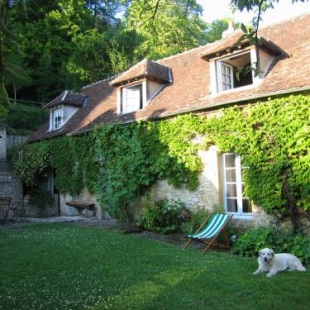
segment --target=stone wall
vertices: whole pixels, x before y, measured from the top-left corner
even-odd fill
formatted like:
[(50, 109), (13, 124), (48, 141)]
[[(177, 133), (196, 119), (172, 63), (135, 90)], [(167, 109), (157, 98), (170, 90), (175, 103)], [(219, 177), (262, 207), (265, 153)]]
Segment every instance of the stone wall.
[[(213, 146), (207, 151), (200, 151), (199, 154), (201, 157), (203, 164), (203, 170), (199, 178), (199, 187), (194, 191), (190, 191), (184, 186), (176, 189), (166, 181), (158, 181), (153, 190), (157, 199), (166, 197), (170, 200), (180, 200), (185, 203), (186, 206), (194, 210), (198, 208), (203, 208), (210, 211), (214, 210), (214, 207), (219, 207), (223, 205), (223, 195), (222, 191), (220, 167), (221, 164), (219, 158), (217, 147)], [(256, 206), (252, 206), (252, 216), (246, 217), (234, 217), (232, 222), (241, 230), (243, 230), (261, 225), (269, 225), (272, 220), (272, 217), (267, 215), (262, 209)]]
[(7, 137), (6, 130), (4, 129), (0, 129), (0, 160), (6, 160), (7, 142)]
[[(94, 196), (90, 194), (88, 190), (84, 189), (77, 197), (74, 197), (68, 194), (64, 194), (60, 195), (60, 215), (69, 216), (78, 216), (80, 215), (86, 217), (95, 217), (98, 219), (105, 219), (109, 216), (103, 212), (99, 204)], [(78, 208), (69, 206), (65, 203), (73, 200), (77, 200), (83, 202), (92, 203), (96, 206), (95, 207), (94, 211), (85, 209), (83, 210), (79, 210)]]
[[(180, 188), (176, 188), (171, 185), (165, 180), (158, 181), (152, 188), (151, 191), (155, 198), (166, 198), (169, 200), (181, 200), (187, 207), (192, 209), (201, 208), (211, 211), (216, 207), (223, 206), (223, 196), (221, 182), (222, 184), (220, 169), (221, 162), (217, 147), (213, 146), (206, 151), (200, 151), (199, 154), (201, 157), (203, 164), (203, 170), (199, 177), (199, 187), (194, 191), (188, 190), (185, 185), (181, 186)], [(60, 195), (60, 214), (63, 215), (72, 216), (81, 215), (79, 210), (76, 208), (65, 205), (67, 201), (76, 200), (88, 202), (93, 202), (95, 205), (97, 219), (110, 217), (101, 210), (100, 206), (95, 197), (90, 194), (87, 190), (83, 190), (81, 194), (77, 197), (73, 197), (69, 195)], [(261, 225), (269, 225), (272, 218), (265, 213), (262, 209), (256, 206), (253, 206), (253, 213), (251, 217), (241, 218), (234, 217), (232, 222), (238, 229), (243, 230)]]
[(162, 198), (166, 197), (170, 200), (180, 200), (184, 202), (189, 208), (200, 208), (202, 207), (212, 211), (215, 205), (220, 205), (220, 196), (218, 166), (218, 155), (216, 147), (212, 147), (207, 151), (200, 151), (199, 154), (201, 156), (203, 164), (203, 170), (199, 177), (199, 187), (194, 191), (188, 190), (185, 185), (180, 187), (181, 188), (176, 188), (171, 185), (169, 185), (167, 181), (158, 181), (154, 189), (155, 194), (157, 198)]
[[(18, 176), (14, 172), (11, 168), (7, 160), (7, 150), (14, 145), (21, 142), (25, 141), (26, 137), (19, 136), (16, 138), (12, 136), (7, 135), (6, 129), (2, 128), (0, 131), (0, 196), (7, 196), (11, 197), (11, 204), (20, 203), (24, 201), (23, 192), (23, 188), (22, 183)], [(13, 215), (9, 214), (9, 218)]]

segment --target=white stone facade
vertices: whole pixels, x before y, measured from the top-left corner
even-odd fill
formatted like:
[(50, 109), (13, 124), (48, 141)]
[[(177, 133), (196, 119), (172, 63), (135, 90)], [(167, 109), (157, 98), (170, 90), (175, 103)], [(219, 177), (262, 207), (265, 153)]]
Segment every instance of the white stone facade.
[[(155, 194), (156, 198), (166, 198), (169, 200), (181, 200), (189, 208), (194, 210), (198, 208), (204, 208), (207, 210), (212, 211), (215, 207), (219, 207), (223, 206), (222, 176), (221, 175), (221, 163), (219, 154), (216, 146), (212, 146), (206, 151), (200, 151), (199, 154), (202, 160), (203, 165), (203, 169), (199, 177), (199, 187), (194, 191), (187, 190), (185, 185), (180, 188), (176, 188), (171, 185), (169, 185), (167, 181), (158, 181), (153, 190)], [(267, 215), (262, 209), (254, 205), (252, 208), (252, 216), (243, 218), (241, 217), (235, 217), (233, 222), (242, 228), (257, 227), (255, 226), (269, 225), (272, 217)]]

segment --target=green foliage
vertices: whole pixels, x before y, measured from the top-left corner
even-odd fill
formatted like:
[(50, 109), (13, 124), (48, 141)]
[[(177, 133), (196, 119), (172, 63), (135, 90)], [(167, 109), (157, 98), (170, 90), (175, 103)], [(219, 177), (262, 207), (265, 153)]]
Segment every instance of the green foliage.
[(50, 205), (53, 205), (55, 201), (54, 202), (54, 198), (51, 194), (51, 193), (44, 190), (39, 189), (35, 189), (31, 191), (30, 194), (29, 204), (32, 206), (40, 208), (43, 208)]
[[(8, 9), (4, 0), (0, 2), (1, 7), (0, 14), (1, 21), (0, 26), (3, 36), (0, 60), (0, 100), (3, 113), (9, 104), (8, 96), (13, 97), (13, 84), (17, 91), (18, 98), (25, 100), (49, 101), (65, 89), (79, 90), (86, 83), (92, 83), (126, 69), (144, 58), (157, 59), (198, 46), (206, 42), (205, 31), (208, 25), (200, 18), (201, 8), (194, 0), (189, 2), (184, 0), (175, 2), (169, 1), (105, 1), (101, 0), (91, 1), (80, 0), (46, 1), (41, 0), (29, 1), (16, 0), (13, 9)], [(155, 13), (156, 3), (158, 9)]]
[(166, 234), (172, 233), (180, 231), (183, 222), (189, 219), (189, 211), (185, 208), (185, 204), (180, 201), (169, 201), (165, 198), (161, 199), (147, 199), (144, 206), (145, 210), (141, 217), (140, 222), (140, 228)]
[(258, 228), (250, 229), (243, 234), (238, 238), (236, 243), (234, 243), (233, 248), (233, 253), (238, 255), (245, 256), (257, 256), (258, 251), (263, 248), (267, 247), (272, 248), (273, 240), (273, 232), (272, 228), (268, 227), (260, 227)]
[(188, 220), (186, 221), (182, 224), (182, 231), (186, 234), (191, 234), (196, 233), (197, 230), (210, 214), (210, 212), (204, 208), (197, 208), (197, 209), (190, 212)]
[[(145, 189), (149, 188), (156, 180), (165, 178), (176, 186), (186, 183), (191, 190), (196, 187), (198, 183), (198, 173), (201, 169), (201, 162), (197, 154), (198, 146), (191, 142), (192, 132), (178, 130), (180, 123), (183, 119), (186, 124), (191, 118), (198, 119), (194, 116), (185, 116), (179, 118), (178, 122), (171, 120), (156, 122), (135, 123), (126, 126), (120, 125), (105, 126), (97, 130), (95, 134), (96, 140), (94, 149), (96, 158), (100, 165), (100, 172), (101, 176), (98, 185), (98, 192), (103, 205), (109, 207), (110, 211), (118, 209), (121, 204), (123, 206), (128, 204), (136, 198), (143, 194)], [(169, 138), (173, 133), (175, 134), (173, 141)]]
[(129, 30), (134, 29), (140, 37), (144, 37), (140, 45), (136, 47), (136, 51), (151, 59), (156, 59), (175, 54), (206, 43), (205, 32), (207, 28), (207, 24), (198, 17), (201, 13), (201, 6), (194, 1), (181, 0), (177, 1), (171, 1), (167, 0), (159, 1), (153, 0), (149, 1), (135, 0), (130, 5), (127, 16), (127, 22)]
[(8, 110), (7, 118), (6, 120), (7, 124), (7, 128), (8, 134), (17, 135), (26, 135), (30, 134), (36, 130), (47, 120), (48, 114), (47, 110), (42, 108), (41, 106), (35, 106), (18, 102), (15, 104), (11, 104)]
[[(201, 162), (197, 154), (199, 145), (192, 142), (195, 135), (194, 129), (201, 123), (196, 116), (184, 116), (174, 120), (155, 122), (136, 123), (129, 125), (118, 125), (104, 126), (87, 135), (71, 137), (61, 137), (27, 145), (23, 149), (23, 157), (19, 159), (15, 153), (15, 168), (27, 186), (34, 186), (40, 174), (45, 174), (48, 168), (55, 170), (55, 185), (61, 192), (77, 194), (85, 187), (97, 195), (103, 207), (109, 211), (111, 215), (116, 215), (121, 208), (125, 210), (134, 199), (141, 196), (156, 180), (167, 179), (176, 186), (187, 184), (188, 188), (193, 189), (198, 185), (198, 174), (201, 170)], [(179, 130), (180, 125), (184, 126), (184, 130)]]
[(310, 114), (309, 110), (310, 96), (290, 96), (290, 97), (272, 100), (247, 106), (243, 108), (233, 107), (224, 110), (222, 117), (209, 120), (205, 127), (209, 140), (218, 145), (221, 151), (238, 153), (242, 156), (243, 166), (250, 168), (244, 170), (245, 190), (246, 195), (267, 212), (272, 213), (290, 214), (296, 230), (293, 216), (297, 208), (310, 210), (310, 189), (308, 185), (310, 177), (309, 162), (310, 133), (309, 120)]
[(47, 171), (51, 164), (51, 155), (50, 151), (46, 142), (39, 142), (35, 144), (28, 144), (22, 147), (22, 149), (14, 149), (15, 152), (12, 156), (12, 160), (14, 163), (14, 167), (22, 181), (29, 187), (34, 187), (37, 183), (39, 177), (45, 175)]
[[(242, 155), (243, 165), (248, 167), (244, 172), (246, 195), (268, 213), (285, 215), (295, 210), (294, 208), (310, 209), (310, 189), (307, 182), (310, 178), (309, 159), (310, 138), (309, 115), (310, 96), (291, 96), (286, 98), (271, 100), (242, 108), (233, 107), (223, 110), (221, 117), (209, 118), (189, 114), (170, 119), (159, 121), (135, 123), (128, 125), (115, 125), (103, 126), (91, 133), (77, 137), (63, 137), (28, 145), (23, 149), (24, 159), (17, 161), (16, 166), (22, 178), (28, 185), (33, 184), (40, 173), (44, 173), (49, 166), (56, 170), (55, 184), (61, 192), (78, 193), (85, 186), (98, 196), (103, 206), (113, 214), (122, 206), (126, 208), (136, 197), (140, 197), (156, 180), (166, 179), (175, 186), (186, 184), (189, 189), (195, 189), (198, 184), (198, 175), (202, 168), (201, 160), (198, 154), (198, 150), (211, 144), (216, 144), (222, 152), (234, 152)], [(201, 136), (206, 140), (204, 145), (196, 141), (202, 141)]]
[(304, 263), (310, 263), (310, 240), (309, 236), (302, 235), (302, 233), (294, 234), (290, 231), (278, 230), (266, 227), (260, 227), (249, 230), (240, 236), (237, 241), (233, 246), (233, 253), (242, 256), (256, 256), (260, 249), (267, 247), (273, 249), (277, 253), (290, 253), (295, 255), (301, 259)]

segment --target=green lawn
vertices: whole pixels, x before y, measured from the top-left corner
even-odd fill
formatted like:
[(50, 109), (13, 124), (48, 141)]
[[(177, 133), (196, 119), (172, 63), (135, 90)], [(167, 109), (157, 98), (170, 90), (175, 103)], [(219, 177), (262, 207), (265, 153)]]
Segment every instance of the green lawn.
[(266, 278), (263, 274), (255, 276), (251, 274), (257, 269), (256, 259), (248, 259), (236, 257), (229, 254), (209, 251), (204, 256), (196, 249), (190, 248), (184, 251), (178, 246), (145, 239), (137, 235), (129, 235), (105, 228), (98, 228), (66, 224), (28, 224), (18, 227), (8, 227), (0, 228), (0, 309), (54, 309), (168, 309), (291, 309), (309, 309), (310, 299), (310, 272), (283, 272), (272, 278)]

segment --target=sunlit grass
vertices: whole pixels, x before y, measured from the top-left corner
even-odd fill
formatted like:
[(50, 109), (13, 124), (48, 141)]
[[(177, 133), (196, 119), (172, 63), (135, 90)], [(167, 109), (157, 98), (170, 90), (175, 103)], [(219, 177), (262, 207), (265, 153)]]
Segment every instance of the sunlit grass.
[(0, 309), (144, 309), (308, 309), (309, 305), (310, 277), (309, 272), (289, 272), (281, 273), (270, 279), (263, 275), (253, 276), (252, 273), (257, 267), (256, 259), (239, 258), (228, 254), (211, 251), (202, 256), (199, 250), (191, 249), (183, 250), (178, 246), (145, 239), (135, 235), (129, 235), (108, 229), (87, 227), (70, 224), (42, 224), (32, 225), (28, 224), (17, 228), (0, 228), (0, 266), (1, 270), (0, 287)]

